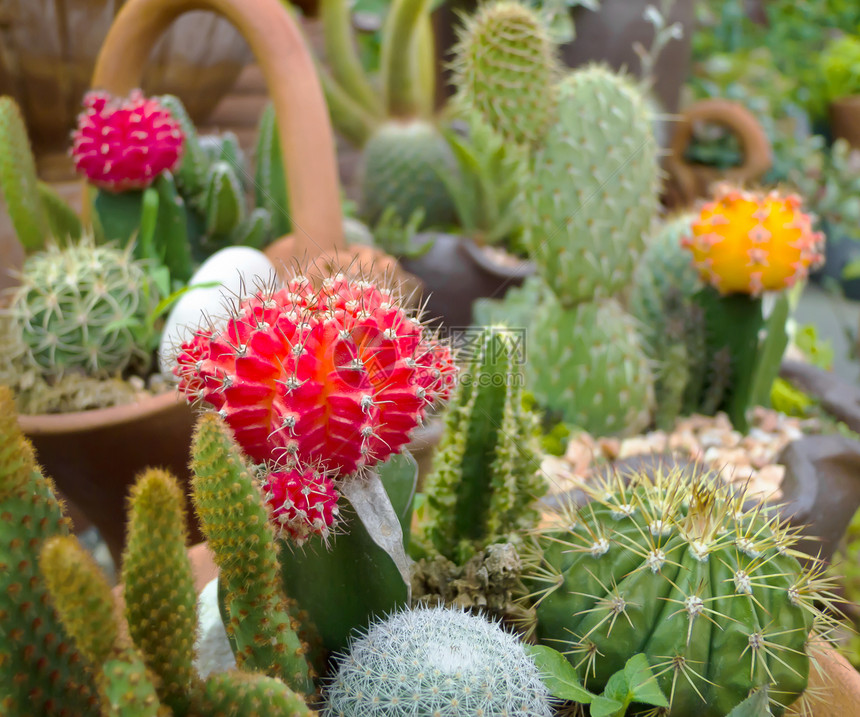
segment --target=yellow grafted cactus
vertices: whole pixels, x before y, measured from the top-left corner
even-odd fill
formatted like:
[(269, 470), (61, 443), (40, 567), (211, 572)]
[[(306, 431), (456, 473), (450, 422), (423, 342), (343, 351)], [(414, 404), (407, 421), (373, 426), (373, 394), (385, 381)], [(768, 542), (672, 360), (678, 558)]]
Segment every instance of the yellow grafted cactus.
[(812, 231), (812, 217), (801, 210), (802, 199), (795, 194), (783, 195), (775, 189), (766, 193), (745, 190), (729, 185), (719, 185), (713, 200), (703, 203), (699, 216), (692, 224), (692, 235), (682, 238), (682, 244), (692, 252), (695, 263), (703, 279), (723, 294), (741, 293), (757, 296), (766, 291), (781, 291), (806, 278), (809, 272), (823, 262), (823, 233)]

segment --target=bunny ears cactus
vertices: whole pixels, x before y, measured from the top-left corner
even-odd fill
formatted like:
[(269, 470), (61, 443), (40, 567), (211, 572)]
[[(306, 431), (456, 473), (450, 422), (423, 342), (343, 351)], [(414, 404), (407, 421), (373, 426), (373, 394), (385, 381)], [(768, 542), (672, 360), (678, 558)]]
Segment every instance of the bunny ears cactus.
[(703, 204), (699, 216), (692, 224), (692, 235), (682, 239), (682, 245), (691, 251), (702, 278), (722, 294), (741, 293), (757, 296), (765, 291), (779, 291), (805, 279), (809, 271), (822, 263), (824, 234), (812, 231), (812, 217), (801, 210), (801, 198), (793, 194), (784, 196), (775, 190), (767, 193), (748, 191), (728, 185), (720, 185), (716, 191), (714, 199)]
[(180, 347), (175, 373), (180, 379), (179, 388), (189, 401), (203, 401), (216, 409), (232, 429), (239, 444), (253, 461), (267, 464), (264, 492), (277, 525), (299, 542), (311, 532), (326, 534), (336, 515), (334, 481), (385, 460), (402, 449), (431, 406), (448, 398), (457, 372), (449, 346), (430, 335), (418, 318), (407, 313), (391, 290), (341, 274), (325, 279), (318, 291), (307, 276), (294, 276), (282, 289), (264, 288), (241, 301), (221, 329), (203, 329)]
[(177, 167), (182, 156), (184, 136), (179, 124), (167, 109), (154, 99), (145, 97), (140, 90), (135, 90), (126, 98), (116, 98), (104, 92), (89, 92), (84, 99), (84, 111), (79, 115), (77, 128), (73, 134), (72, 156), (77, 170), (94, 185), (113, 192), (147, 188), (163, 171), (171, 171)]

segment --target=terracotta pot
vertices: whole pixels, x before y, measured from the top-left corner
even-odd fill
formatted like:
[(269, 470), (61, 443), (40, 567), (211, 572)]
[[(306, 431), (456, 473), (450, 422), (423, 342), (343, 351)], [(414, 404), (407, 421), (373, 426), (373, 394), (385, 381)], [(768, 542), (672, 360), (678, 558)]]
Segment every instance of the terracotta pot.
[[(59, 178), (70, 172), (71, 165), (65, 158), (69, 133), (81, 108), (81, 99), (89, 84), (98, 49), (110, 26), (125, 0), (4, 0), (0, 6), (0, 94), (11, 94), (21, 106), (40, 165), (40, 175), (45, 179)], [(181, 97), (196, 124), (203, 122), (222, 96), (227, 92), (250, 57), (248, 46), (241, 36), (228, 22), (210, 13), (198, 12), (183, 18), (170, 28), (153, 48), (142, 83), (145, 90), (154, 93), (171, 93)]]
[(420, 278), (425, 286), (426, 313), (429, 319), (438, 321), (451, 332), (471, 326), (473, 303), (479, 298), (502, 298), (509, 287), (521, 285), (525, 279), (536, 271), (534, 264), (524, 260), (511, 264), (499, 261), (468, 237), (439, 233), (416, 234), (414, 241), (419, 245), (427, 241), (433, 241), (433, 245), (427, 253), (415, 259), (402, 258), (401, 263), (406, 269)]
[[(289, 199), (296, 234), (287, 239), (295, 256), (332, 252), (344, 247), (341, 212), (333, 141), (328, 114), (310, 55), (287, 9), (277, 0), (129, 0), (121, 10), (104, 43), (96, 65), (93, 86), (122, 95), (137, 86), (151, 49), (173, 20), (188, 10), (207, 9), (222, 14), (242, 33), (257, 56), (275, 106), (282, 144), (283, 160), (288, 173)], [(122, 545), (125, 520), (124, 496), (135, 473), (150, 465), (163, 465), (185, 476), (194, 414), (172, 392), (131, 405), (64, 415), (21, 416), (20, 422), (25, 433), (34, 441), (43, 465), (61, 489), (96, 523), (117, 559)]]
[(845, 139), (853, 148), (860, 149), (860, 95), (856, 95), (834, 101), (830, 106), (830, 118), (833, 137)]
[[(682, 112), (670, 144), (669, 153), (665, 161), (669, 179), (665, 190), (664, 203), (671, 208), (681, 208), (689, 205), (699, 198), (707, 196), (713, 183), (724, 180), (742, 184), (757, 181), (771, 168), (773, 159), (771, 145), (758, 120), (740, 103), (720, 98), (698, 101)], [(713, 167), (688, 162), (685, 153), (693, 137), (694, 127), (698, 123), (715, 124), (726, 128), (737, 136), (741, 144), (744, 160), (741, 166), (721, 170)]]

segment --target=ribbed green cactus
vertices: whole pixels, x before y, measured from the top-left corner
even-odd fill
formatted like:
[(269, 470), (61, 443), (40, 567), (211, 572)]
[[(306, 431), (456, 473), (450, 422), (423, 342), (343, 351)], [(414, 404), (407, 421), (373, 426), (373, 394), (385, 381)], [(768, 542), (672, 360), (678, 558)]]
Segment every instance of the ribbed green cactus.
[(630, 311), (638, 321), (645, 349), (655, 368), (656, 423), (660, 428), (669, 429), (678, 416), (700, 410), (699, 398), (711, 368), (712, 358), (707, 353), (703, 312), (694, 298), (703, 285), (689, 253), (681, 245), (681, 239), (689, 230), (694, 217), (691, 213), (682, 213), (661, 223), (648, 240), (648, 245), (635, 272), (629, 302)]
[(497, 131), (506, 141), (528, 146), (539, 145), (556, 117), (556, 98), (554, 87), (558, 73), (555, 47), (545, 26), (533, 12), (518, 2), (499, 2), (481, 6), (459, 31), (460, 42), (455, 51), (455, 84), (458, 88), (457, 103), (474, 112)]
[(551, 296), (547, 296), (537, 310), (530, 332), (528, 371), (529, 387), (541, 405), (561, 412), (567, 421), (598, 435), (634, 433), (648, 426), (654, 401), (651, 367), (642, 349), (635, 322), (616, 301), (609, 299), (599, 302), (585, 302), (566, 310)]
[(94, 377), (109, 377), (131, 366), (145, 367), (150, 359), (150, 347), (154, 336), (147, 320), (160, 297), (143, 264), (132, 257), (130, 248), (124, 250), (108, 245), (96, 246), (89, 236), (77, 243), (62, 248), (51, 243), (44, 251), (29, 256), (24, 265), (20, 284), (14, 292), (9, 311), (27, 349), (22, 359), (26, 368), (34, 368), (47, 377), (58, 377), (69, 372), (80, 371)]
[(137, 717), (164, 717), (171, 713), (162, 707), (157, 696), (154, 679), (138, 653), (122, 634), (114, 612), (115, 608), (110, 587), (94, 560), (72, 536), (58, 536), (46, 541), (41, 551), (39, 564), (52, 599), (65, 625), (90, 663), (97, 666), (97, 680), (103, 717), (121, 717), (128, 714)]
[(440, 174), (457, 172), (457, 165), (448, 143), (435, 126), (423, 120), (413, 120), (405, 122), (393, 121), (381, 126), (364, 146), (364, 160), (361, 216), (371, 225), (376, 225), (386, 208), (392, 207), (399, 218), (406, 221), (419, 207), (425, 211), (424, 223), (433, 226), (444, 226), (453, 223), (456, 217), (454, 204)]
[(41, 248), (49, 237), (50, 227), (42, 208), (35, 163), (31, 150), (25, 124), (19, 108), (12, 98), (4, 96), (0, 98), (0, 194), (5, 200), (6, 207), (19, 240), (26, 250), (32, 251)]
[(127, 540), (122, 563), (122, 581), (124, 585), (125, 614), (132, 640), (140, 650), (146, 664), (159, 678), (158, 694), (162, 702), (170, 707), (177, 717), (187, 714), (191, 690), (200, 688), (193, 664), (195, 633), (197, 627), (195, 591), (191, 566), (187, 552), (187, 535), (183, 492), (175, 478), (164, 470), (149, 469), (138, 478), (131, 490)]
[(35, 460), (32, 447), (18, 427), (13, 396), (8, 388), (0, 386), (0, 713), (11, 716), (31, 714), (52, 717), (96, 717), (99, 713), (96, 689), (88, 664), (52, 607), (38, 565), (38, 553), (45, 540), (69, 534), (69, 525), (54, 494), (52, 482), (41, 474)]
[(535, 526), (540, 518), (535, 502), (548, 488), (539, 471), (541, 454), (537, 439), (538, 417), (522, 406), (522, 376), (517, 370), (516, 355), (524, 349), (521, 336), (498, 326), (485, 330), (477, 344), (469, 372), (463, 376), (448, 408), (444, 435), (434, 461), (434, 471), (427, 479), (425, 490), (430, 508), (426, 531), (435, 551), (460, 564), (491, 543), (518, 540), (517, 532)]
[(241, 667), (256, 669), (281, 678), (292, 688), (303, 694), (311, 694), (314, 690), (308, 664), (304, 656), (305, 649), (296, 633), (299, 628), (298, 622), (290, 615), (287, 599), (282, 590), (274, 534), (260, 492), (244, 464), (241, 452), (234, 443), (229, 428), (216, 414), (205, 414), (199, 420), (192, 443), (193, 501), (205, 535), (219, 565), (219, 585), (230, 616), (226, 623), (228, 633), (235, 642), (237, 663)]
[[(748, 504), (743, 490), (725, 483), (721, 476), (702, 472), (658, 471), (651, 475), (637, 472), (623, 476), (616, 474), (585, 488), (592, 500), (579, 509), (569, 506), (539, 538), (530, 568), (524, 572), (536, 607), (536, 634), (539, 640), (564, 652), (589, 690), (598, 691), (636, 653), (645, 653), (671, 706), (670, 716), (724, 717), (756, 687), (768, 684), (773, 714), (778, 716), (806, 687), (811, 659), (808, 647), (816, 633), (829, 632), (832, 621), (820, 611), (832, 602), (821, 564), (795, 550), (796, 536), (761, 504)], [(812, 567), (802, 568), (797, 557), (804, 557)]]

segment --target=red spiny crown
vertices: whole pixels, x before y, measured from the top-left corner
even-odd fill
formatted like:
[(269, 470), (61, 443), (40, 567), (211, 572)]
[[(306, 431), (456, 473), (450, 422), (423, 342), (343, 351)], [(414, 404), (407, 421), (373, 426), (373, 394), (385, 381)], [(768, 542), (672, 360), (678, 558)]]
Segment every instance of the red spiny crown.
[(288, 468), (318, 464), (339, 478), (388, 458), (405, 445), (431, 405), (448, 397), (457, 371), (448, 345), (431, 337), (417, 318), (407, 313), (389, 290), (339, 275), (325, 280), (320, 291), (314, 292), (307, 277), (295, 277), (280, 291), (264, 290), (241, 302), (222, 330), (201, 332), (181, 347), (175, 372), (180, 377), (180, 389), (190, 401), (201, 399), (219, 410), (234, 432), (237, 441), (254, 461)]
[(336, 505), (338, 497), (331, 478), (312, 468), (301, 468), (295, 467), (287, 470), (270, 472), (265, 478), (262, 485), (263, 495), (269, 510), (272, 522), (280, 534), (288, 536), (301, 545), (314, 533), (326, 538), (338, 512)]
[(84, 99), (85, 111), (79, 115), (77, 128), (74, 132), (71, 152), (77, 171), (82, 174), (94, 185), (113, 192), (147, 188), (162, 172), (172, 170), (178, 165), (182, 155), (184, 136), (180, 126), (168, 111), (155, 99), (145, 98), (140, 90), (134, 90), (127, 99), (113, 98), (105, 92), (89, 92)]

